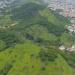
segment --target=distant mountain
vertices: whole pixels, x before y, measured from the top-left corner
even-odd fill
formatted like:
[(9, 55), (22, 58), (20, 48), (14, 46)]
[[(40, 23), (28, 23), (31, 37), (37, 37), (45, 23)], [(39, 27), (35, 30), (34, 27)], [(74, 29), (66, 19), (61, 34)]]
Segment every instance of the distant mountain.
[(11, 6), (11, 4), (16, 0), (0, 0), (0, 15), (3, 15), (5, 9)]
[(8, 6), (13, 2), (16, 0), (0, 0), (0, 8), (4, 8)]

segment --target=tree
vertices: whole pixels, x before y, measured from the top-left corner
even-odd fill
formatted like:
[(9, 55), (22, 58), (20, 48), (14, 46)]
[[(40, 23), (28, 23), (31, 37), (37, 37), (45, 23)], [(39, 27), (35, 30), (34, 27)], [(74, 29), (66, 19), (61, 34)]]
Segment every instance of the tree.
[(41, 61), (46, 62), (53, 61), (57, 58), (57, 54), (56, 50), (52, 49), (54, 48), (47, 49), (45, 48), (39, 52), (39, 56), (41, 60)]
[(0, 40), (0, 51), (4, 49), (6, 46), (6, 45), (4, 41)]

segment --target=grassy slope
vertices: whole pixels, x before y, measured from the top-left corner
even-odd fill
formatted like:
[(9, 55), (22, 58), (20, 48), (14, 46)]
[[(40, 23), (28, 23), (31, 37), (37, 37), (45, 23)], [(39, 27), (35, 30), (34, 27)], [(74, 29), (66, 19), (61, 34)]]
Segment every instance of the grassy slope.
[[(63, 58), (59, 55), (58, 54), (58, 58), (53, 62), (49, 62), (46, 66), (45, 64), (41, 62), (39, 58), (36, 58), (36, 57), (38, 54), (41, 48), (41, 47), (38, 46), (33, 43), (29, 42), (27, 42), (27, 43), (15, 46), (15, 48), (10, 48), (5, 51), (6, 52), (1, 52), (0, 55), (0, 70), (3, 70), (8, 74), (6, 75), (18, 75), (16, 74), (21, 75), (39, 75), (37, 74), (42, 75), (75, 75), (71, 73), (73, 72), (72, 71), (68, 64), (67, 64)], [(7, 69), (8, 71), (8, 68), (5, 68), (3, 67), (7, 67), (5, 66), (9, 64), (13, 65), (12, 66), (12, 67), (7, 73), (6, 70)], [(46, 69), (44, 70), (41, 69), (45, 66)], [(33, 53), (34, 56), (33, 57), (31, 56)], [(5, 74), (0, 74), (0, 75), (4, 75)]]

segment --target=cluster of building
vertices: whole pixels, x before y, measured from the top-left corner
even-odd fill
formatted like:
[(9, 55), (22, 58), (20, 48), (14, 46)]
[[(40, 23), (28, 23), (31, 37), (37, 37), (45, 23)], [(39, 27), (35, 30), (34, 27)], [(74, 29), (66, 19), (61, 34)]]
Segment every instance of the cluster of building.
[(58, 11), (60, 15), (62, 15), (66, 17), (75, 18), (75, 7), (70, 1), (72, 0), (51, 0), (50, 5), (47, 7), (51, 7), (49, 8), (55, 11), (57, 11), (59, 9), (61, 11)]
[(75, 45), (71, 45), (73, 46), (67, 48), (63, 45), (62, 45), (58, 48), (62, 51), (66, 51), (75, 52)]
[(70, 24), (72, 25), (66, 25), (67, 30), (71, 33), (75, 34), (75, 24)]
[(75, 9), (65, 9), (60, 12), (59, 13), (59, 14), (64, 16), (67, 17), (71, 18), (75, 18)]

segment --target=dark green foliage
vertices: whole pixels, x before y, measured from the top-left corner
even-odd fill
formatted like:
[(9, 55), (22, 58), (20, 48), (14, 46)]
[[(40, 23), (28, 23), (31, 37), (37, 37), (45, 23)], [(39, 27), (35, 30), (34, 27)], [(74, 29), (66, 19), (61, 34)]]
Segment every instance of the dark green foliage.
[(12, 18), (16, 20), (21, 19), (25, 19), (26, 20), (34, 17), (37, 16), (37, 15), (40, 9), (41, 11), (42, 7), (43, 6), (33, 3), (30, 3), (26, 4), (20, 7), (21, 8), (14, 9), (11, 11), (13, 15)]
[(28, 34), (26, 34), (26, 38), (30, 40), (34, 40), (33, 36)]
[(8, 31), (0, 33), (0, 37), (1, 35), (0, 39), (6, 42), (6, 44), (9, 48), (12, 44), (18, 43), (16, 42), (20, 42), (19, 41), (14, 32), (11, 32)]
[(6, 47), (6, 45), (4, 41), (0, 40), (0, 51), (3, 51)]
[(57, 58), (57, 54), (55, 50), (51, 48), (52, 49), (46, 49), (42, 50), (39, 52), (39, 56), (42, 62), (47, 62), (50, 61), (48, 62), (53, 61)]
[(69, 65), (74, 68), (75, 68), (75, 52), (69, 52), (65, 51), (67, 52), (60, 52), (60, 53), (64, 58)]
[[(63, 23), (67, 22), (71, 23), (70, 22), (68, 18), (61, 15), (60, 15), (54, 11), (51, 12), (54, 14), (61, 22), (61, 20), (65, 22)], [(60, 10), (62, 9), (57, 9)]]
[(47, 69), (44, 67), (42, 67), (42, 71), (45, 71)]
[(6, 64), (4, 68), (1, 70), (0, 71), (0, 75), (8, 75), (8, 72), (11, 70), (12, 66), (11, 64)]
[(48, 19), (42, 16), (38, 16), (40, 17), (38, 18), (36, 24), (38, 24), (47, 28), (49, 32), (55, 34), (56, 35), (60, 35), (67, 30), (65, 28), (62, 24), (62, 26), (60, 25), (56, 25), (56, 23), (54, 24), (48, 21)]

